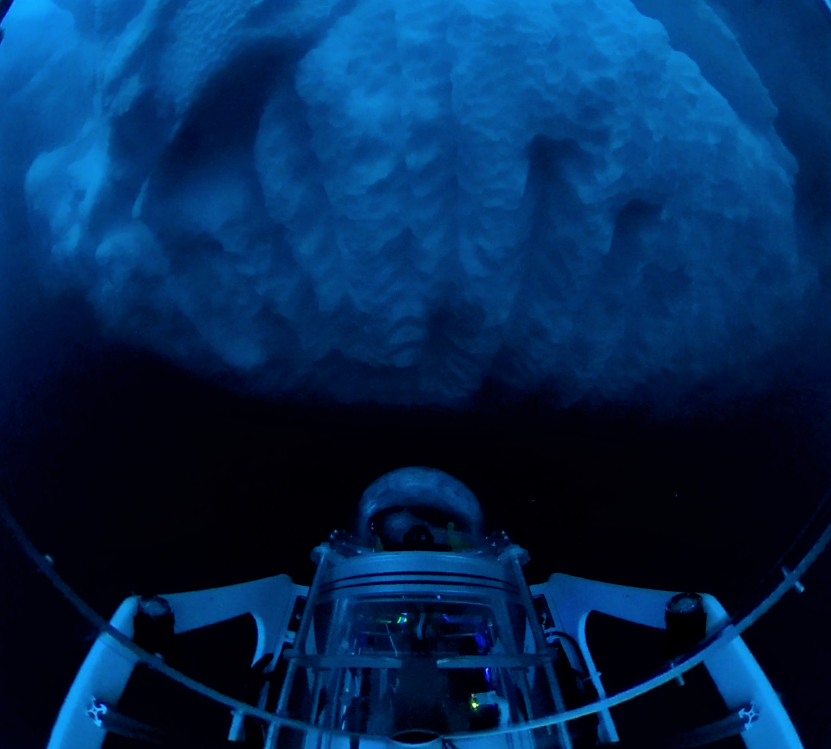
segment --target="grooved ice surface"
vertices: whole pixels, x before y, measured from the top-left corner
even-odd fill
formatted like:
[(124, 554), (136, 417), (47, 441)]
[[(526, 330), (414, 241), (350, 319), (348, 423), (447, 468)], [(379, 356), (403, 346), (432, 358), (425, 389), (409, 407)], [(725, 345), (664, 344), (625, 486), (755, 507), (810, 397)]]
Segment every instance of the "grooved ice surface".
[(686, 16), (649, 0), (419, 0), (285, 2), (152, 0), (121, 5), (99, 0), (79, 41), (106, 51), (94, 78), (96, 103), (84, 129), (33, 162), (26, 184), (30, 210), (65, 275), (83, 283), (104, 319), (119, 331), (202, 373), (234, 372), (241, 386), (272, 395), (300, 386), (348, 401), (450, 402), (475, 392), (485, 374), (525, 390), (553, 382), (566, 403), (592, 392), (620, 398), (661, 371), (689, 379), (746, 366), (787, 334), (788, 321), (816, 272), (798, 260), (793, 219), (795, 161), (771, 127), (777, 110), (729, 30), (703, 3), (688, 3)]

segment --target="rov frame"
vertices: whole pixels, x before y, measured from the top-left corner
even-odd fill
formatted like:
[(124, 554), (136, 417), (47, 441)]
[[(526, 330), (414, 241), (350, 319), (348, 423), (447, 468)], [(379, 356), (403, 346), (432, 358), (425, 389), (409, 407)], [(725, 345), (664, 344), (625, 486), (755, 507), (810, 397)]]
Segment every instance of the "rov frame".
[[(556, 573), (545, 583), (528, 586), (520, 569), (528, 554), (505, 537), (493, 541), (490, 553), (474, 550), (459, 554), (426, 551), (376, 552), (335, 534), (313, 552), (319, 567), (311, 587), (299, 586), (284, 575), (224, 587), (144, 599), (134, 595), (124, 601), (97, 639), (74, 681), (54, 726), (48, 749), (99, 749), (109, 729), (140, 737), (142, 728), (123, 717), (114, 710), (139, 660), (194, 688), (192, 681), (135, 645), (136, 621), (161, 601), (173, 633), (178, 634), (251, 613), (257, 627), (257, 644), (252, 664), (266, 662), (264, 673), (273, 672), (281, 658), (289, 663), (276, 713), (264, 713), (265, 696), (253, 707), (203, 688), (197, 690), (232, 707), (228, 741), (241, 741), (246, 715), (270, 723), (264, 746), (277, 747), (281, 728), (305, 731), (305, 747), (350, 747), (349, 733), (288, 719), (286, 709), (291, 680), (298, 669), (396, 668), (395, 658), (354, 654), (313, 653), (306, 645), (317, 601), (361, 580), (367, 593), (382, 579), (386, 590), (413, 597), (429, 589), (431, 594), (451, 596), (454, 584), (469, 589), (471, 579), (490, 581), (481, 589), (481, 600), (496, 606), (508, 596), (520, 600), (527, 614), (527, 637), (507, 654), (445, 658), (439, 668), (470, 667), (465, 658), (526, 674), (532, 668), (551, 668), (546, 646), (554, 639), (569, 641), (569, 657), (575, 669), (584, 672), (599, 700), (568, 711), (553, 679), (547, 679), (557, 711), (551, 716), (535, 716), (490, 730), (435, 737), (419, 746), (535, 747), (534, 732), (543, 729), (556, 733), (560, 746), (572, 746), (565, 721), (597, 712), (599, 742), (615, 746), (620, 739), (609, 708), (680, 676), (699, 663), (703, 663), (731, 714), (717, 724), (702, 728), (694, 747), (732, 733), (740, 734), (748, 749), (799, 749), (803, 746), (776, 692), (738, 633), (742, 623), (734, 625), (717, 599), (705, 593), (697, 594), (706, 617), (705, 639), (695, 654), (628, 692), (608, 697), (585, 636), (588, 615), (594, 611), (660, 630), (667, 627), (667, 604), (680, 593), (622, 586)], [(351, 736), (361, 747), (374, 749), (406, 743), (382, 736)], [(799, 583), (787, 570), (784, 581), (762, 605), (772, 605), (772, 598)], [(534, 611), (534, 601), (544, 600), (550, 619), (544, 631)], [(301, 600), (306, 601), (299, 627), (292, 626), (292, 615)], [(759, 607), (742, 622), (747, 626), (760, 615)], [(406, 580), (408, 568), (420, 582)], [(389, 585), (393, 567), (399, 575)]]

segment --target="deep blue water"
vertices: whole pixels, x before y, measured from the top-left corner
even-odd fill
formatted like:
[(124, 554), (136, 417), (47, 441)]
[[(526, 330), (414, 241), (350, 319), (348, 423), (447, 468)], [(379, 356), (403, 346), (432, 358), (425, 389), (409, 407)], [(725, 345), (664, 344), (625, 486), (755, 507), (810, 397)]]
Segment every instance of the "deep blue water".
[[(72, 364), (56, 368), (16, 404), (17, 428), (6, 442), (3, 479), (10, 505), (38, 548), (54, 557), (56, 570), (98, 611), (108, 617), (125, 596), (211, 587), (283, 572), (306, 584), (315, 572), (308, 552), (335, 528), (348, 528), (361, 491), (382, 473), (403, 465), (431, 465), (447, 471), (468, 484), (481, 500), (490, 530), (505, 530), (532, 553), (525, 575), (534, 584), (556, 570), (614, 582), (666, 589), (694, 589), (715, 593), (729, 608), (775, 563), (822, 495), (829, 478), (810, 405), (786, 394), (744, 404), (722, 423), (705, 418), (661, 426), (630, 410), (550, 412), (532, 400), (502, 406), (495, 389), (465, 413), (301, 403), (265, 404), (243, 399), (177, 371), (156, 358), (116, 348), (74, 347)], [(43, 747), (60, 702), (88, 646), (89, 628), (2, 534), (4, 616), (0, 617), (3, 671), (0, 730), (10, 747)], [(808, 749), (828, 745), (831, 727), (822, 707), (822, 695), (828, 693), (831, 658), (823, 624), (831, 590), (827, 582), (831, 563), (825, 557), (806, 578), (807, 593), (788, 597), (746, 636), (798, 724)]]

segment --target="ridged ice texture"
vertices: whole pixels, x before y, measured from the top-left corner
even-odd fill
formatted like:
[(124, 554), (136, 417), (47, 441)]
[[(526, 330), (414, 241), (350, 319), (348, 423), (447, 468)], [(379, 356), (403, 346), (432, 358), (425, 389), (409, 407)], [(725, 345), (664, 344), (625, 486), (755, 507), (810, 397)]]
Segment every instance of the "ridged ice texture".
[[(111, 66), (102, 78), (103, 112), (80, 139), (36, 161), (27, 181), (31, 207), (51, 228), (54, 253), (65, 267), (86, 269), (92, 298), (109, 322), (195, 369), (231, 370), (255, 391), (275, 394), (300, 386), (348, 401), (447, 402), (472, 394), (486, 374), (526, 390), (556, 382), (566, 403), (590, 392), (621, 398), (662, 370), (689, 379), (748, 365), (780, 339), (814, 273), (798, 260), (793, 221), (795, 163), (770, 126), (776, 111), (732, 39), (730, 66), (720, 65), (708, 43), (675, 17), (666, 21), (689, 54), (701, 53), (707, 78), (687, 53), (674, 50), (664, 25), (639, 13), (630, 0), (449, 0), (274, 3), (151, 2), (111, 41)], [(74, 174), (72, 200), (52, 183), (57, 171)], [(702, 33), (730, 36), (725, 26), (700, 13)], [(725, 79), (727, 66), (745, 83)], [(133, 219), (109, 221), (119, 210)]]

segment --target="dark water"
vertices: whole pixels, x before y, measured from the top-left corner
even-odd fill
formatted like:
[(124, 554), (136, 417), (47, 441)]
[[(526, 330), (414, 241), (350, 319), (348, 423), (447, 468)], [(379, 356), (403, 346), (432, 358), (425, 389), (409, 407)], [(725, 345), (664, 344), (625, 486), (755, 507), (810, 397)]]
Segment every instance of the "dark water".
[[(61, 366), (16, 404), (15, 420), (7, 431), (2, 481), (13, 511), (38, 548), (54, 557), (56, 570), (99, 612), (106, 616), (130, 593), (163, 593), (217, 586), (284, 572), (306, 585), (315, 571), (308, 552), (335, 528), (348, 528), (361, 491), (380, 474), (403, 465), (433, 465), (463, 480), (480, 497), (491, 530), (504, 530), (532, 553), (525, 575), (534, 584), (556, 571), (620, 583), (663, 589), (694, 589), (715, 593), (729, 609), (774, 564), (822, 496), (829, 478), (812, 403), (785, 394), (739, 405), (725, 421), (704, 418), (661, 426), (630, 410), (550, 412), (534, 401), (500, 407), (492, 396), (463, 413), (301, 404), (269, 405), (243, 399), (177, 371), (157, 359), (113, 348), (108, 350), (76, 348), (72, 366)], [(6, 746), (43, 747), (65, 693), (89, 645), (89, 628), (42, 576), (34, 572), (4, 532), (2, 536), (2, 577), (0, 733)], [(823, 617), (830, 611), (829, 559), (823, 558), (805, 578), (806, 594), (791, 594), (745, 636), (782, 697), (809, 749), (831, 745), (831, 723), (824, 710), (823, 696), (831, 692), (831, 655)]]

